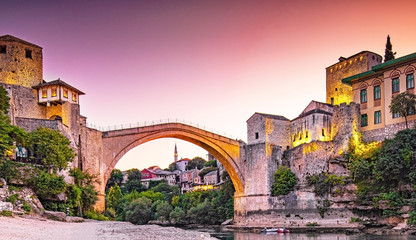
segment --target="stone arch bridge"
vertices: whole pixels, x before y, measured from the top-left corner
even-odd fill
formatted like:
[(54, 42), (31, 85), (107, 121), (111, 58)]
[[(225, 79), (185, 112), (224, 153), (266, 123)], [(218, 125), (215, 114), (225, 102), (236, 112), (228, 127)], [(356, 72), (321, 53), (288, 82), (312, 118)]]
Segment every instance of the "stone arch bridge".
[(277, 167), (278, 160), (281, 155), (280, 147), (275, 146), (265, 143), (251, 146), (240, 140), (239, 141), (192, 126), (181, 123), (162, 123), (153, 125), (116, 130), (100, 131), (86, 127), (82, 128), (81, 141), (81, 148), (79, 153), (79, 157), (82, 161), (82, 167), (85, 171), (97, 175), (100, 181), (96, 186), (99, 191), (99, 200), (96, 206), (96, 210), (104, 210), (105, 206), (105, 186), (110, 176), (111, 172), (120, 159), (130, 150), (146, 142), (162, 138), (175, 138), (187, 141), (203, 148), (219, 160), (229, 174), (236, 190), (234, 198), (235, 219), (241, 219), (245, 220), (245, 213), (251, 210), (257, 211), (262, 209), (265, 210), (269, 209), (267, 199), (270, 195), (270, 187), (273, 174)]

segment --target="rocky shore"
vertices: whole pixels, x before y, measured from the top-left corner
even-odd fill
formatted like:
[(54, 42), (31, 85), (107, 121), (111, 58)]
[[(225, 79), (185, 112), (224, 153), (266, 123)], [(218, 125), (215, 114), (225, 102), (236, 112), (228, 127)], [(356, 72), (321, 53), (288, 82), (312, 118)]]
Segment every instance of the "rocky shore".
[(185, 230), (173, 227), (163, 227), (156, 225), (136, 225), (126, 222), (117, 222), (111, 221), (103, 222), (90, 220), (80, 223), (62, 222), (49, 220), (42, 218), (0, 217), (0, 239), (5, 240), (39, 240), (50, 239), (71, 240), (75, 239), (82, 240), (93, 240), (97, 239), (112, 240), (132, 239), (137, 240), (166, 240), (164, 239), (179, 240), (216, 239), (211, 237), (209, 233), (201, 232), (190, 230)]

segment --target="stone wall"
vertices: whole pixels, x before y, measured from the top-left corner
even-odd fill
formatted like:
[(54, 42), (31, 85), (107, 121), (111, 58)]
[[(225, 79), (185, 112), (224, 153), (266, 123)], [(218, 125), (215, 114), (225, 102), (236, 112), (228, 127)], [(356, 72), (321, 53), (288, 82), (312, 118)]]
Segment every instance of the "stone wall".
[(280, 146), (285, 149), (291, 146), (290, 139), (290, 121), (284, 117), (264, 114), (256, 113), (247, 121), (247, 140), (248, 144), (266, 143), (275, 145)]
[[(4, 36), (0, 38), (0, 46), (6, 47), (6, 53), (0, 53), (0, 82), (10, 84), (21, 85), (27, 87), (31, 87), (39, 84), (43, 81), (42, 56), (42, 48), (33, 44), (24, 41), (10, 36)], [(26, 57), (26, 50), (31, 51), (31, 57)]]
[[(362, 140), (365, 142), (380, 141), (384, 141), (385, 139), (389, 139), (394, 138), (397, 132), (406, 129), (406, 125), (405, 121), (400, 123), (392, 124), (388, 125), (383, 128), (376, 129), (362, 132)], [(412, 120), (414, 121), (409, 121), (408, 124), (409, 129), (414, 128), (416, 125), (416, 120)]]
[(62, 122), (58, 120), (37, 119), (31, 118), (22, 118), (18, 117), (14, 120), (16, 121), (16, 125), (21, 128), (28, 132), (31, 132), (35, 130), (41, 126), (47, 128), (51, 129), (58, 130), (62, 129)]
[(326, 68), (326, 102), (331, 104), (331, 98), (334, 98), (334, 105), (338, 105), (343, 102), (350, 103), (353, 99), (353, 95), (351, 86), (342, 83), (342, 79), (351, 76), (370, 70), (372, 66), (379, 65), (382, 61), (382, 57), (379, 55), (368, 51), (364, 51), (347, 58), (340, 58), (339, 62), (330, 66)]
[(27, 87), (9, 84), (1, 84), (5, 89), (8, 93), (10, 99), (9, 104), (10, 104), (9, 115), (12, 124), (15, 124), (15, 117), (27, 118), (31, 118), (46, 119), (46, 107), (39, 105), (37, 99), (36, 90)]
[(104, 181), (104, 169), (101, 163), (103, 156), (103, 151), (102, 132), (94, 129), (89, 128), (85, 126), (85, 118), (81, 118), (80, 131), (81, 132), (79, 142), (80, 147), (79, 158), (79, 162), (77, 167), (81, 168), (84, 171), (94, 175), (99, 176), (99, 182), (103, 184), (96, 184), (95, 186), (99, 193), (99, 197), (98, 201), (95, 206), (95, 208), (101, 210), (101, 211), (105, 209), (105, 187), (106, 183)]

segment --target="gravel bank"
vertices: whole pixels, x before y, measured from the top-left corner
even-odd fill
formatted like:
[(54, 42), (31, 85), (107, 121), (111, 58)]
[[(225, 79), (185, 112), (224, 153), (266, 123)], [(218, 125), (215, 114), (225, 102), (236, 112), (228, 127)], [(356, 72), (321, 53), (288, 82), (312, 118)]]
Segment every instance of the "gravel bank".
[(60, 222), (42, 219), (33, 219), (0, 217), (0, 240), (15, 240), (19, 239), (30, 240), (43, 240), (48, 239), (71, 240), (78, 240), (82, 239), (89, 240), (101, 239), (108, 240), (140, 239), (147, 240), (180, 240), (217, 239), (209, 236), (209, 233), (205, 233), (187, 230), (171, 227), (163, 227), (155, 225), (136, 225), (126, 222), (103, 222), (88, 220), (82, 223), (72, 223)]

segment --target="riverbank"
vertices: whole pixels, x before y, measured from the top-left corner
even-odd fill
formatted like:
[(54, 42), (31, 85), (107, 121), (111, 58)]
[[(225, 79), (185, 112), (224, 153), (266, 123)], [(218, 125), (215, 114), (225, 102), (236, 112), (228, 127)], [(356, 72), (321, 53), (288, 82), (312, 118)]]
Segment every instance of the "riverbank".
[(75, 239), (84, 240), (93, 240), (97, 239), (111, 240), (130, 239), (139, 240), (143, 239), (162, 240), (168, 239), (175, 240), (185, 240), (206, 239), (213, 240), (217, 238), (211, 237), (209, 233), (181, 229), (173, 227), (163, 227), (156, 225), (134, 225), (128, 222), (102, 221), (87, 220), (81, 223), (72, 223), (47, 220), (42, 218), (0, 217), (0, 239), (5, 240), (37, 240), (50, 239), (71, 240)]

